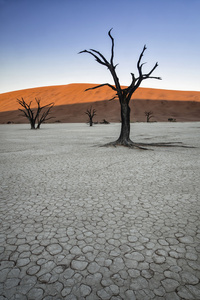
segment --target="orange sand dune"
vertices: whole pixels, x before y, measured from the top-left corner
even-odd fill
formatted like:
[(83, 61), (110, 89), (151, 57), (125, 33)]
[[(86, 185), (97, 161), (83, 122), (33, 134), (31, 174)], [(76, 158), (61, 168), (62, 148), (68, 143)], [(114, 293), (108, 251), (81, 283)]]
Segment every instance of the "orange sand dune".
[[(85, 110), (92, 105), (97, 111), (96, 121), (102, 121), (104, 118), (111, 122), (120, 122), (120, 109), (118, 100), (109, 101), (115, 94), (113, 90), (106, 86), (95, 90), (85, 91), (85, 89), (95, 86), (97, 84), (69, 84), (69, 85), (42, 87), (16, 91), (0, 94), (0, 124), (9, 122), (20, 123), (27, 123), (26, 118), (21, 117), (18, 108), (20, 107), (16, 100), (19, 98), (23, 97), (26, 102), (33, 101), (32, 107), (35, 106), (34, 98), (40, 98), (42, 105), (44, 105), (54, 101), (55, 105), (51, 114), (55, 118), (50, 120), (50, 122), (85, 122), (86, 120)], [(155, 117), (151, 121), (166, 121), (172, 117), (177, 119), (177, 121), (200, 121), (200, 92), (190, 91), (179, 91), (144, 88), (139, 88), (134, 94), (130, 103), (131, 109), (131, 121), (145, 121), (144, 111), (149, 110), (153, 111)]]
[[(107, 100), (111, 99), (115, 94), (113, 90), (106, 86), (98, 89), (87, 91), (85, 93), (85, 89), (95, 86), (97, 84), (68, 84), (70, 85), (53, 86), (34, 88), (16, 91), (0, 94), (0, 112), (7, 111), (16, 110), (19, 108), (19, 104), (16, 102), (17, 98), (23, 97), (27, 102), (39, 97), (44, 105), (51, 102), (54, 102), (56, 106), (59, 105), (66, 105), (70, 104), (91, 102)], [(139, 88), (133, 95), (132, 99), (154, 100), (187, 101), (195, 101), (200, 102), (200, 92), (191, 91), (179, 91), (167, 90), (144, 88)], [(33, 100), (33, 105), (35, 104)]]

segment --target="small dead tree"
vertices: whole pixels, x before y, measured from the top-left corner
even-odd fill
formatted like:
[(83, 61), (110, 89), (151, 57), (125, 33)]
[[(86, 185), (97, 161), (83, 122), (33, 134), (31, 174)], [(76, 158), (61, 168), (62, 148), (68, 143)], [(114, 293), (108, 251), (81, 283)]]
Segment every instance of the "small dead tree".
[[(41, 107), (40, 101), (42, 100), (35, 98), (37, 105), (37, 107), (35, 108), (31, 108), (32, 101), (31, 101), (28, 103), (27, 104), (23, 98), (20, 99), (22, 100), (18, 99), (17, 98), (17, 102), (24, 108), (22, 109), (18, 109), (24, 114), (22, 115), (28, 119), (31, 126), (31, 129), (39, 129), (41, 124), (47, 120), (48, 120), (54, 117), (48, 117), (49, 114), (54, 105), (54, 103), (50, 103), (46, 105), (42, 106)], [(37, 128), (36, 126), (37, 123)]]
[(153, 116), (153, 112), (152, 111), (145, 111), (145, 115), (147, 118), (147, 122), (150, 122), (150, 119), (155, 116)]
[(86, 114), (87, 114), (89, 118), (89, 123), (91, 127), (93, 124), (93, 118), (96, 114), (96, 110), (91, 108), (93, 107), (91, 105), (90, 109), (87, 109), (85, 113)]
[(101, 123), (100, 121), (100, 124), (111, 124), (105, 119), (103, 119)]
[(111, 40), (111, 56), (110, 61), (105, 58), (102, 53), (96, 50), (92, 49), (88, 50), (84, 50), (78, 53), (87, 53), (93, 56), (98, 63), (106, 67), (110, 72), (114, 81), (115, 86), (108, 83), (105, 83), (85, 90), (96, 89), (105, 86), (107, 86), (113, 90), (117, 95), (113, 99), (117, 96), (119, 100), (121, 108), (121, 130), (119, 138), (114, 142), (113, 142), (108, 145), (121, 145), (130, 147), (143, 148), (138, 144), (134, 143), (130, 138), (130, 109), (129, 105), (131, 98), (133, 94), (138, 88), (144, 80), (149, 79), (162, 79), (159, 77), (155, 77), (151, 75), (158, 66), (157, 62), (152, 69), (147, 73), (143, 73), (143, 67), (144, 63), (141, 62), (145, 51), (147, 50), (146, 45), (144, 46), (137, 63), (138, 77), (131, 73), (132, 81), (130, 85), (126, 88), (122, 88), (119, 81), (116, 71), (117, 64), (114, 64), (114, 39), (111, 34), (111, 29), (108, 33)]

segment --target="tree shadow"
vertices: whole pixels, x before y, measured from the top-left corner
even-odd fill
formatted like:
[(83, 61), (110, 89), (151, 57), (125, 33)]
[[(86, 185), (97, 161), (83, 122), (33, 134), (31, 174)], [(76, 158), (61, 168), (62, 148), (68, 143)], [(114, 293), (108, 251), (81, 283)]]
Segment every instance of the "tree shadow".
[(100, 147), (116, 147), (121, 146), (130, 148), (134, 149), (147, 150), (154, 150), (146, 147), (167, 147), (190, 148), (195, 148), (197, 147), (185, 145), (181, 142), (166, 142), (148, 143), (140, 143), (129, 141), (125, 144), (123, 143), (122, 145), (118, 140), (113, 142), (111, 142), (103, 145)]

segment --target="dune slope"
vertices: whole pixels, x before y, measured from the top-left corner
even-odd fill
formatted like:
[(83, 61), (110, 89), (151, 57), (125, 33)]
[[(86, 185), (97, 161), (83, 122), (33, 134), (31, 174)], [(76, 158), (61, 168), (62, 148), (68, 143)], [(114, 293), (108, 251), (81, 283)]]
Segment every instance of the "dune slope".
[[(50, 122), (84, 122), (88, 119), (84, 111), (92, 105), (97, 111), (96, 121), (101, 121), (105, 119), (111, 122), (120, 122), (120, 115), (119, 104), (117, 100), (109, 101), (114, 95), (114, 91), (108, 87), (103, 87), (95, 90), (85, 91), (85, 89), (95, 86), (95, 84), (68, 84), (70, 85), (42, 87), (16, 91), (0, 94), (0, 123), (6, 123), (10, 122), (17, 123), (27, 123), (26, 119), (20, 116), (20, 112), (18, 111), (19, 105), (16, 100), (22, 97), (28, 102), (33, 101), (32, 105), (35, 106), (34, 99), (40, 97), (42, 105), (52, 102), (54, 102), (55, 106), (52, 111), (52, 116), (55, 116)], [(200, 92), (191, 91), (179, 91), (143, 88), (139, 88), (133, 96), (130, 104), (131, 108), (131, 121), (146, 121), (144, 111), (152, 110), (154, 114), (152, 121), (166, 121), (170, 118), (175, 118), (179, 121), (200, 121)]]

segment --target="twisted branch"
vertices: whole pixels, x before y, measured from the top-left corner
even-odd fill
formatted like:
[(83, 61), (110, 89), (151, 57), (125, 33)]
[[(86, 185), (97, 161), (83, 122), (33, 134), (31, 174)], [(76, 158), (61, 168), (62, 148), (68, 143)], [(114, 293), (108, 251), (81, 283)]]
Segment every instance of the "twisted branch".
[(161, 77), (150, 76), (152, 75), (152, 74), (158, 66), (158, 65), (157, 61), (153, 68), (148, 72), (150, 73), (143, 74), (142, 68), (145, 63), (141, 63), (145, 52), (147, 48), (145, 44), (137, 62), (137, 67), (139, 75), (136, 79), (135, 75), (131, 72), (132, 79), (131, 83), (128, 88), (126, 88), (122, 89), (118, 78), (115, 70), (117, 65), (114, 65), (114, 39), (112, 35), (111, 34), (112, 29), (110, 29), (108, 33), (109, 38), (110, 36), (111, 42), (111, 53), (110, 64), (108, 61), (99, 51), (92, 49), (88, 50), (84, 50), (78, 53), (87, 53), (91, 55), (95, 58), (97, 62), (107, 67), (109, 70), (113, 78), (115, 85), (115, 86), (112, 85), (108, 83), (103, 84), (90, 88), (86, 89), (86, 91), (102, 87), (103, 86), (107, 86), (114, 90), (116, 93), (119, 99), (120, 103), (124, 102), (125, 100), (128, 104), (130, 100), (132, 95), (137, 89), (139, 87), (143, 80), (150, 79), (156, 79), (161, 80)]

